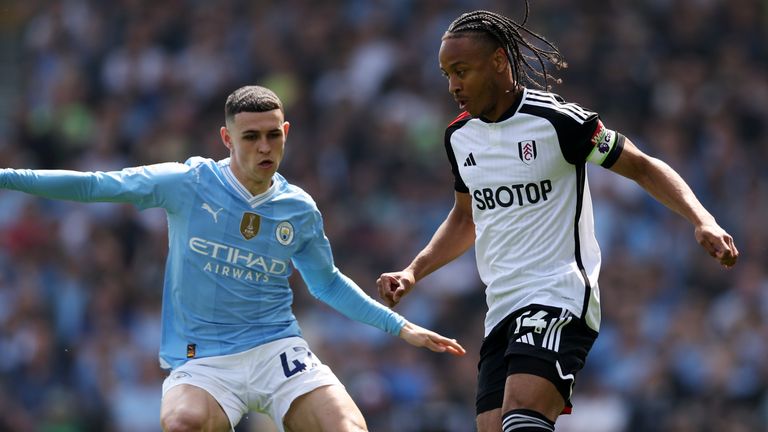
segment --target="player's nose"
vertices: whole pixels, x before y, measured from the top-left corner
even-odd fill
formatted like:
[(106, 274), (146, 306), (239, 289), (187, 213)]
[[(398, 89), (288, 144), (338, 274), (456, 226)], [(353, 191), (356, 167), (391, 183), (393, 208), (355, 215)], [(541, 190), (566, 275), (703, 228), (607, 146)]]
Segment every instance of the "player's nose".
[(269, 142), (265, 137), (264, 139), (260, 139), (256, 144), (256, 150), (260, 153), (268, 154), (271, 150), (271, 146)]
[(455, 97), (457, 97), (460, 90), (461, 90), (461, 86), (460, 81), (456, 78), (452, 76), (450, 76), (448, 80), (449, 92)]

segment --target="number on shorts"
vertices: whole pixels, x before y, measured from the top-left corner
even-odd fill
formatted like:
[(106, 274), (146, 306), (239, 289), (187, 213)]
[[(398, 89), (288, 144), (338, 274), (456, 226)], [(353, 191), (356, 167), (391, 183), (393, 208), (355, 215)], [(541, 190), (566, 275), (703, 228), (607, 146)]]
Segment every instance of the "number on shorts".
[(567, 311), (563, 309), (558, 317), (548, 318), (548, 312), (543, 310), (535, 311), (536, 313), (532, 310), (526, 311), (516, 318), (515, 342), (530, 344), (528, 345), (540, 346), (549, 350), (559, 352), (562, 331), (564, 327), (572, 321), (573, 317)]
[(287, 355), (284, 351), (280, 356), (282, 366), (284, 374), (288, 378), (294, 375), (307, 369), (306, 364), (298, 360), (292, 360), (293, 370), (288, 363)]

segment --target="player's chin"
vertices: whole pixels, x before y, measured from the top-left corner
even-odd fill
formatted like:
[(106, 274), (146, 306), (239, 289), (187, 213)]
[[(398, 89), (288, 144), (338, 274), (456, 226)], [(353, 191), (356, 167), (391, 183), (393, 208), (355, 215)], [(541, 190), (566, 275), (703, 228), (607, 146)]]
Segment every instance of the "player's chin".
[(471, 116), (476, 118), (482, 116), (482, 112), (475, 107), (471, 104), (469, 103), (465, 103), (462, 111), (464, 111), (468, 112)]
[(277, 170), (277, 166), (273, 163), (274, 164), (264, 165), (260, 165), (256, 168), (260, 173), (266, 177), (271, 177)]

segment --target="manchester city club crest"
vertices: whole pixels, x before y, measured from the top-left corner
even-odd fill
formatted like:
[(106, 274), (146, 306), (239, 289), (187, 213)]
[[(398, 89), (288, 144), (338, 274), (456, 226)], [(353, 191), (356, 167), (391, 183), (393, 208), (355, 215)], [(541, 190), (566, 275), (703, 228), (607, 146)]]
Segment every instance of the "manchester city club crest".
[(276, 232), (276, 237), (277, 241), (283, 245), (289, 245), (292, 241), (294, 237), (294, 228), (291, 223), (287, 221), (283, 221), (277, 225)]
[(240, 230), (241, 234), (246, 240), (250, 240), (258, 234), (260, 226), (260, 216), (254, 213), (245, 212), (242, 217), (240, 226)]
[(537, 155), (537, 149), (535, 140), (527, 140), (518, 142), (519, 157), (521, 161), (528, 165), (536, 159)]

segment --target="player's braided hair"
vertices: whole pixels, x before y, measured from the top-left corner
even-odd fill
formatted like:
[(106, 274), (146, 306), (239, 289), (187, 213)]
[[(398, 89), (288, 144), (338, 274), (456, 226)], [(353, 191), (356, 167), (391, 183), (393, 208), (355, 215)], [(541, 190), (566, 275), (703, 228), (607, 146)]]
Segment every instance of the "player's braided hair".
[(283, 106), (281, 101), (277, 95), (271, 90), (265, 87), (252, 85), (239, 88), (230, 94), (227, 99), (225, 105), (225, 117), (229, 122), (233, 119), (235, 115), (241, 112), (265, 112), (277, 109), (283, 110)]
[[(558, 69), (566, 68), (567, 64), (564, 58), (556, 47), (542, 36), (525, 27), (529, 14), (529, 5), (527, 0), (525, 4), (525, 14), (520, 24), (507, 17), (493, 12), (481, 10), (465, 13), (452, 22), (444, 36), (443, 39), (458, 37), (468, 34), (486, 35), (496, 42), (504, 49), (512, 70), (513, 79), (517, 84), (526, 81), (540, 88), (549, 89), (549, 80), (559, 84), (561, 80), (552, 76), (547, 70), (546, 61), (552, 64)], [(524, 54), (521, 48), (530, 51), (532, 55)], [(525, 36), (532, 38), (534, 42), (529, 42)], [(533, 65), (534, 60), (539, 65), (540, 69)], [(538, 78), (543, 79), (543, 84), (539, 82)], [(536, 46), (537, 42), (544, 47)]]

